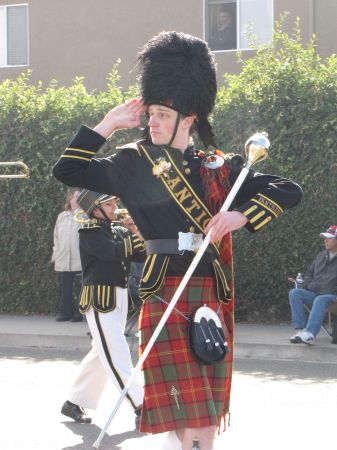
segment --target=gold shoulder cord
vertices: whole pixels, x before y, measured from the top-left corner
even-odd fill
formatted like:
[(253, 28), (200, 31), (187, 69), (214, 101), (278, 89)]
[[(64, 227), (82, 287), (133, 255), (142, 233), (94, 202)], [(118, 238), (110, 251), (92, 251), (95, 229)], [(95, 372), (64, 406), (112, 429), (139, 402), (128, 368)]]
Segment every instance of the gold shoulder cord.
[(80, 224), (81, 225), (81, 229), (87, 229), (99, 227), (99, 225), (97, 225), (97, 220), (94, 218), (89, 218), (89, 216), (82, 210), (77, 211), (74, 216), (74, 221)]

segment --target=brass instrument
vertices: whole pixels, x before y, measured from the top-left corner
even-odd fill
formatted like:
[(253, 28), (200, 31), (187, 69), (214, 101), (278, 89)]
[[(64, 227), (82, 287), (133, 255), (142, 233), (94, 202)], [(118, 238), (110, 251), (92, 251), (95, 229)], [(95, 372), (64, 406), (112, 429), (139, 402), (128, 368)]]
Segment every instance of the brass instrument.
[(28, 178), (30, 174), (30, 170), (26, 164), (25, 165), (22, 161), (18, 161), (16, 162), (0, 162), (0, 166), (18, 166), (20, 171), (19, 173), (7, 174), (0, 174), (0, 178)]
[(117, 209), (115, 213), (117, 221), (123, 221), (129, 214), (127, 209), (123, 208), (124, 209)]
[[(86, 226), (90, 225), (92, 226), (96, 224), (97, 223), (97, 219), (93, 217), (89, 217), (86, 213), (86, 212), (82, 210), (78, 210), (74, 215), (74, 221), (81, 224), (82, 225)], [(115, 213), (117, 219), (112, 222), (116, 224), (118, 224), (116, 223), (123, 224), (123, 220), (127, 217), (129, 213), (128, 213), (127, 209), (117, 209)]]

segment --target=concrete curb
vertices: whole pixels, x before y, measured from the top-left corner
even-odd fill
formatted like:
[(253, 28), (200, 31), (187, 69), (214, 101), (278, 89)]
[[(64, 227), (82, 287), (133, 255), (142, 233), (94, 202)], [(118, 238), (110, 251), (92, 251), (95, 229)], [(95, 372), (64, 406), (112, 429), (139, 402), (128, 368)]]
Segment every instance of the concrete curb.
[[(290, 344), (289, 338), (294, 332), (289, 324), (261, 324), (237, 323), (235, 326), (234, 355), (236, 359), (290, 360), (337, 364), (337, 345), (332, 345), (330, 337), (323, 333), (319, 333), (313, 346), (302, 344)], [(64, 322), (56, 322), (54, 317), (34, 315), (29, 316), (11, 315), (0, 314), (0, 349), (5, 353), (7, 349), (13, 349), (18, 355), (20, 349), (33, 349), (40, 348), (46, 350), (51, 349), (60, 354), (64, 351), (77, 351), (86, 352), (90, 349), (91, 341), (87, 334), (89, 329), (86, 321), (78, 323)], [(127, 338), (134, 362), (138, 359), (138, 344), (134, 334), (138, 329), (135, 323), (130, 332), (131, 336)]]
[(9, 348), (13, 349), (28, 348), (54, 349), (61, 350), (65, 349), (70, 350), (75, 350), (88, 351), (90, 348), (90, 338), (87, 336), (66, 336), (44, 335), (43, 336), (30, 334), (0, 334), (0, 348)]
[(259, 344), (237, 343), (234, 348), (234, 355), (236, 359), (241, 359), (248, 358), (253, 359), (288, 360), (292, 360), (308, 362), (327, 363), (333, 363), (337, 364), (337, 352), (336, 345), (331, 345), (331, 348), (326, 347), (324, 348), (306, 345), (304, 344), (287, 344), (283, 345), (265, 344)]
[[(235, 342), (234, 353), (235, 359), (244, 359), (248, 358), (252, 359), (289, 360), (324, 363), (337, 363), (337, 345), (326, 346), (311, 346), (303, 344), (271, 344)], [(89, 351), (91, 344), (90, 338), (86, 334), (82, 335), (56, 335), (20, 334), (4, 333), (0, 335), (0, 348), (23, 349), (35, 348), (74, 351)], [(131, 348), (133, 359), (136, 360), (138, 355), (138, 350), (136, 338), (128, 337), (127, 339)]]

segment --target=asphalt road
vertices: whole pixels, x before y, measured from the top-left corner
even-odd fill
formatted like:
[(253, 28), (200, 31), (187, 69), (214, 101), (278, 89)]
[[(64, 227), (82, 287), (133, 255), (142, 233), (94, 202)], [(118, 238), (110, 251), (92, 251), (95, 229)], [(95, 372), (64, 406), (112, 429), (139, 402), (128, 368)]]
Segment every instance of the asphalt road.
[[(337, 443), (335, 430), (337, 401), (337, 361), (330, 364), (289, 361), (240, 359), (235, 362), (231, 408), (231, 425), (226, 433), (222, 434), (217, 440), (216, 449), (235, 450), (249, 449), (256, 450), (285, 449), (294, 450), (316, 450), (321, 447), (332, 450), (337, 449)], [(58, 413), (72, 381), (77, 372), (79, 363), (84, 354), (80, 352), (33, 348), (24, 350), (0, 348), (0, 397), (1, 401), (0, 416), (0, 450), (89, 450), (107, 419), (118, 397), (111, 386), (107, 388), (97, 411), (90, 411), (94, 422), (90, 425), (76, 424)], [(133, 430), (134, 421), (132, 411), (123, 403), (101, 446), (101, 450), (160, 449), (160, 436), (143, 435)]]

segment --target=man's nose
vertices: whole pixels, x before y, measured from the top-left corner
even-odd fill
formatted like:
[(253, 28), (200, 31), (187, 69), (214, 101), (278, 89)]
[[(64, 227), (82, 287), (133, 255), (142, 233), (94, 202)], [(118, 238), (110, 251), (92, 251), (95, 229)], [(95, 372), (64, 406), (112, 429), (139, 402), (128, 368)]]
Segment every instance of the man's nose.
[(148, 122), (148, 126), (155, 126), (157, 123), (154, 116), (152, 116), (154, 115), (150, 116)]

